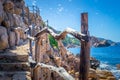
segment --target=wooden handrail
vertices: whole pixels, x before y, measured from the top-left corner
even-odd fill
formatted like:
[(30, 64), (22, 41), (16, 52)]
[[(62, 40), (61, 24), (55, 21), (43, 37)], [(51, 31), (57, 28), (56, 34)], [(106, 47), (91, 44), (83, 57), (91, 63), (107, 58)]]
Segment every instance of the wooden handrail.
[(45, 33), (48, 33), (52, 35), (56, 40), (60, 40), (65, 38), (67, 34), (71, 34), (72, 35), (79, 40), (86, 41), (88, 41), (89, 36), (88, 36), (85, 34), (83, 34), (74, 30), (75, 29), (68, 28), (64, 30), (64, 31), (59, 34), (56, 34), (53, 30), (46, 27), (44, 28), (34, 36), (38, 38), (39, 38), (39, 36)]
[[(40, 45), (38, 45), (42, 34), (48, 33), (52, 35), (56, 40), (60, 40), (65, 38), (67, 34), (70, 34), (79, 40), (80, 40), (81, 45), (80, 58), (80, 72), (79, 70), (80, 75), (79, 80), (88, 80), (88, 76), (90, 64), (90, 59), (89, 61), (90, 57), (90, 37), (88, 29), (88, 13), (82, 13), (81, 16), (81, 33), (74, 30), (70, 28), (65, 29), (64, 31), (59, 34), (57, 34), (53, 31), (51, 31), (53, 30), (46, 27), (44, 28), (33, 37), (35, 37), (34, 40), (36, 41), (35, 46), (35, 60), (38, 64), (39, 65), (37, 66), (42, 66), (45, 67), (46, 65), (44, 64), (44, 66), (43, 65), (43, 64), (39, 63), (39, 57), (41, 53), (40, 51), (39, 53), (40, 49)], [(39, 80), (39, 75), (37, 74), (39, 71), (38, 72), (39, 68), (38, 68), (36, 69), (35, 70), (35, 75), (34, 73), (35, 80)], [(28, 37), (31, 39), (34, 39), (30, 37)], [(72, 80), (73, 80), (75, 79), (70, 79)], [(69, 79), (65, 79), (68, 80), (69, 80)]]

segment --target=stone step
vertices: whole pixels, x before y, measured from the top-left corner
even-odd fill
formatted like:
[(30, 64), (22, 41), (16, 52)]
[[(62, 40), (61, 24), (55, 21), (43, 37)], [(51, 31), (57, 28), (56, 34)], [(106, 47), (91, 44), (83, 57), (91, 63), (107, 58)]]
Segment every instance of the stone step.
[(6, 54), (0, 54), (0, 63), (3, 62), (1, 63), (5, 62), (3, 63), (16, 62), (28, 62), (28, 56), (29, 58), (28, 54), (17, 54), (13, 53), (10, 53)]
[(28, 62), (28, 58), (29, 56), (27, 48), (28, 48), (27, 45), (23, 45), (21, 46), (17, 46), (15, 50), (9, 50), (9, 49), (5, 51), (1, 52), (0, 53), (0, 62)]
[(22, 62), (24, 63), (0, 63), (0, 71), (30, 71), (30, 64), (26, 62)]
[(31, 77), (31, 73), (27, 71), (20, 71), (10, 72), (6, 71), (8, 72), (2, 71), (0, 71), (0, 80), (32, 80)]

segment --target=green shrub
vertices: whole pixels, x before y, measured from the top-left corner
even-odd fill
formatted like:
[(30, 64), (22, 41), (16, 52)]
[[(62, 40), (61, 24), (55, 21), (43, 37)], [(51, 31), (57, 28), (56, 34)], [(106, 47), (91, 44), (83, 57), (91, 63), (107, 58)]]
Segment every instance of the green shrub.
[(58, 43), (55, 39), (54, 37), (49, 34), (48, 36), (49, 40), (51, 46), (56, 49), (57, 47), (58, 49)]

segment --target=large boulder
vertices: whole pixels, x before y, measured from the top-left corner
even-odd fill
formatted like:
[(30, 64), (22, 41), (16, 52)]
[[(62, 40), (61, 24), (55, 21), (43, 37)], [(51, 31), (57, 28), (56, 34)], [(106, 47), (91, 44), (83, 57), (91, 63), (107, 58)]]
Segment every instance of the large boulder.
[(14, 22), (14, 26), (19, 27), (21, 26), (21, 21), (22, 23), (21, 18), (19, 15), (13, 14), (14, 20), (15, 18)]
[(20, 45), (20, 32), (18, 31), (22, 28), (15, 28), (14, 31), (16, 35), (16, 40), (15, 44), (18, 45)]
[(6, 28), (2, 26), (0, 26), (0, 50), (2, 50), (8, 48), (9, 44), (8, 46), (8, 37)]
[(7, 0), (3, 3), (4, 15), (4, 20), (2, 21), (2, 25), (8, 28), (13, 27), (15, 23), (15, 20), (13, 16), (14, 10), (14, 5), (12, 1), (8, 0)]
[(20, 39), (25, 40), (27, 39), (27, 34), (25, 34), (24, 29), (20, 28), (19, 30), (18, 28), (18, 31), (20, 35)]
[(3, 20), (1, 25), (7, 27), (5, 28), (9, 28), (14, 27), (15, 23), (15, 19), (13, 15), (13, 14), (5, 12), (4, 15), (4, 20)]
[(25, 5), (25, 4), (24, 0), (14, 0), (13, 3), (14, 1), (15, 7), (20, 8), (22, 9)]
[(61, 58), (59, 57), (55, 57), (55, 62), (58, 67), (62, 66), (61, 65)]
[(90, 67), (93, 69), (97, 69), (100, 65), (100, 61), (92, 57), (90, 59)]
[(100, 79), (111, 80), (116, 80), (116, 79), (111, 72), (103, 70), (96, 70), (96, 72)]
[(118, 64), (116, 65), (118, 70), (120, 70), (120, 64)]
[[(5, 16), (3, 21), (2, 21), (1, 25), (6, 27), (7, 28), (11, 27), (10, 26), (10, 22), (7, 18), (7, 16)], [(5, 15), (5, 14), (4, 13), (4, 15)]]
[(29, 8), (28, 7), (24, 7), (25, 15), (27, 18), (29, 13)]
[(94, 69), (90, 69), (89, 72), (89, 76), (88, 74), (89, 79), (94, 80), (99, 80), (99, 78), (95, 70)]
[[(28, 21), (25, 16), (23, 20), (23, 16), (22, 18), (20, 15), (13, 14), (14, 21), (12, 22), (14, 22), (14, 26), (19, 27), (20, 27), (25, 30), (27, 27), (26, 23), (27, 24), (28, 24)], [(24, 22), (25, 20), (26, 22), (25, 24)]]
[(6, 0), (3, 5), (4, 7), (4, 11), (10, 13), (14, 13), (14, 3), (11, 1), (10, 0)]
[(90, 69), (89, 72), (89, 80), (116, 80), (116, 79), (111, 72), (103, 70), (98, 70)]
[(3, 8), (1, 0), (0, 1), (0, 25), (3, 20)]
[(22, 13), (22, 9), (15, 7), (14, 10), (14, 14), (20, 15)]
[(9, 36), (9, 40), (10, 44), (9, 42), (10, 48), (11, 48), (15, 47), (16, 41), (16, 36), (15, 32), (11, 31), (10, 30)]
[(0, 0), (0, 4), (1, 2), (2, 4), (6, 1), (4, 0)]

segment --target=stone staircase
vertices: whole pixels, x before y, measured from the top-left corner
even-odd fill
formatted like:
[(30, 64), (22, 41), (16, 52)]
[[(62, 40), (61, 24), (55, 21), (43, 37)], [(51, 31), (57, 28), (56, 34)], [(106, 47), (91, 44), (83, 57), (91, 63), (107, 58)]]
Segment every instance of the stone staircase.
[(28, 50), (25, 48), (23, 47), (25, 46), (20, 46), (22, 47), (19, 47), (15, 50), (10, 50), (3, 53), (0, 53), (0, 80), (31, 80), (31, 72), (30, 65), (28, 60), (29, 56), (27, 52), (28, 51), (25, 51), (25, 49)]

